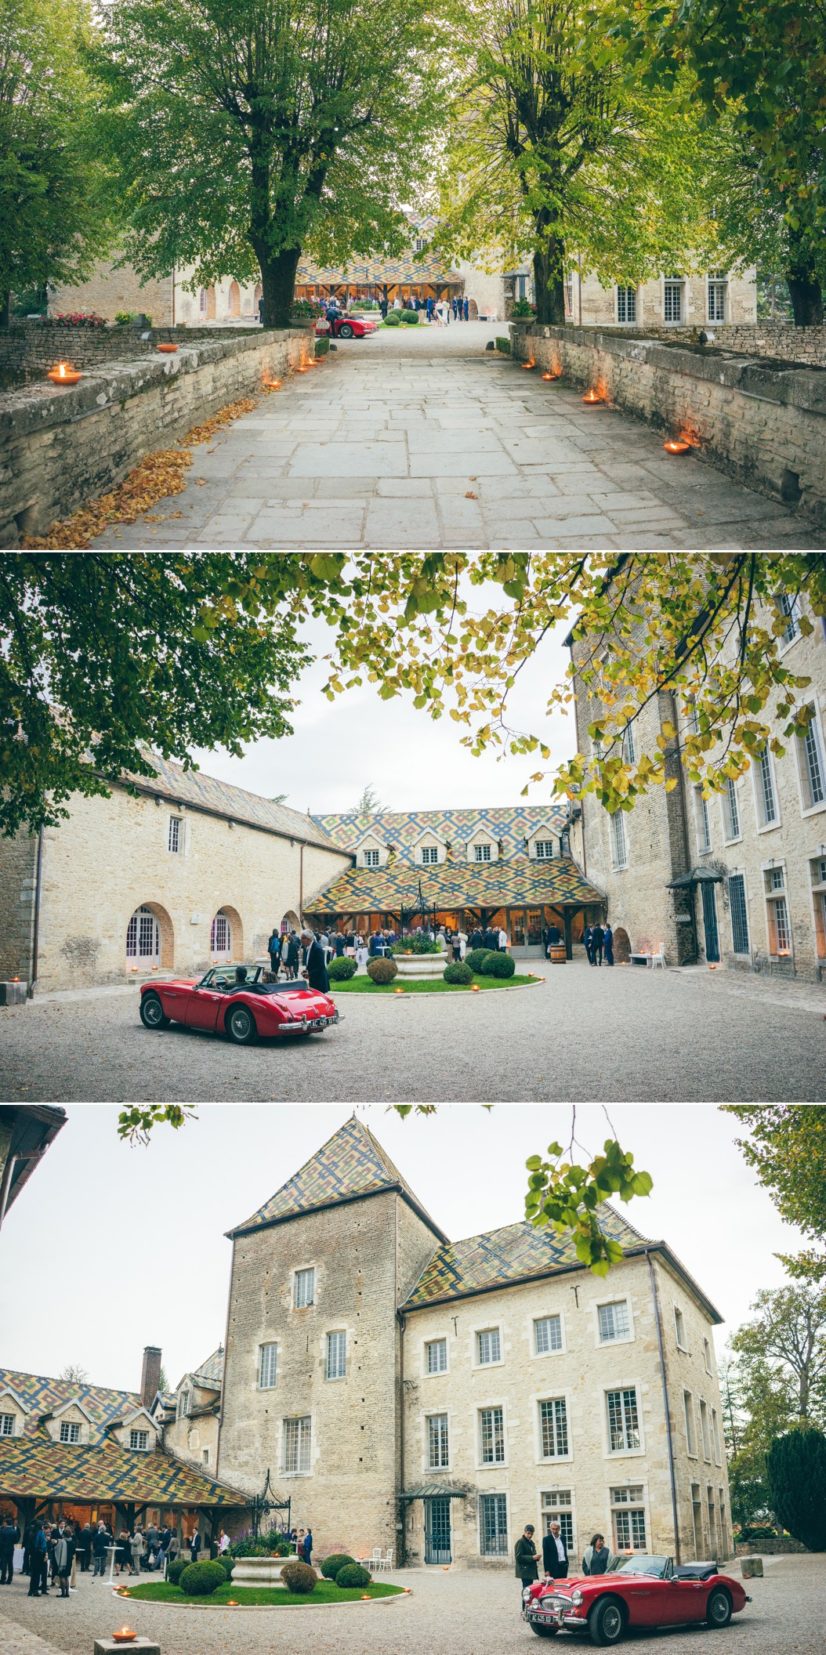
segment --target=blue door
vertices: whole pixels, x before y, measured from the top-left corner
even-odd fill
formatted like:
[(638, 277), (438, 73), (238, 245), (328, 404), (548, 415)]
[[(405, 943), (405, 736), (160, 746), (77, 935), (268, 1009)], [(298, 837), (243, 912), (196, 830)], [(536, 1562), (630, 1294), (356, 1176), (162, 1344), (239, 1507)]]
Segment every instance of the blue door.
[(719, 962), (720, 957), (716, 907), (715, 887), (711, 882), (703, 881), (701, 885), (704, 927), (705, 935), (705, 949), (707, 961), (712, 963)]
[(433, 1497), (425, 1500), (425, 1563), (446, 1565), (452, 1561), (451, 1544), (450, 1497)]

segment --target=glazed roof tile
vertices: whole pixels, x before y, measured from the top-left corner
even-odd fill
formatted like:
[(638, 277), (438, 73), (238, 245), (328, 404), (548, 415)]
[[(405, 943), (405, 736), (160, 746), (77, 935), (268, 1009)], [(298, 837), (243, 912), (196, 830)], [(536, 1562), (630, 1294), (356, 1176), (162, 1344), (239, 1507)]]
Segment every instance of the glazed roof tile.
[(444, 911), (468, 907), (494, 909), (510, 906), (579, 906), (602, 903), (605, 897), (585, 876), (571, 857), (558, 857), (548, 862), (533, 860), (524, 855), (486, 863), (448, 860), (424, 867), (405, 857), (379, 868), (352, 867), (336, 877), (306, 906), (309, 913), (352, 914), (370, 912), (398, 913), (401, 907), (412, 908), (417, 904), (419, 880), (427, 907)]
[(314, 815), (313, 819), (337, 844), (352, 852), (371, 831), (382, 842), (399, 850), (413, 850), (419, 840), (428, 830), (454, 846), (464, 846), (482, 829), (502, 843), (504, 856), (524, 853), (526, 840), (544, 825), (559, 835), (567, 823), (567, 810), (558, 804), (539, 806), (500, 806), (397, 812), (328, 814)]
[[(527, 1281), (570, 1267), (582, 1268), (576, 1254), (573, 1239), (550, 1230), (536, 1229), (528, 1222), (520, 1222), (457, 1242), (444, 1244), (433, 1256), (403, 1307), (409, 1310)], [(646, 1239), (607, 1204), (601, 1204), (597, 1211), (602, 1231), (625, 1247), (644, 1244)]]
[(0, 1393), (8, 1386), (29, 1410), (24, 1429), (27, 1436), (37, 1432), (41, 1416), (52, 1414), (70, 1402), (79, 1403), (87, 1413), (92, 1427), (97, 1429), (100, 1440), (108, 1426), (142, 1406), (139, 1393), (109, 1389), (71, 1380), (54, 1379), (3, 1368), (0, 1372)]
[(248, 1503), (248, 1497), (197, 1472), (161, 1451), (145, 1452), (125, 1450), (111, 1441), (96, 1445), (73, 1445), (54, 1443), (42, 1429), (34, 1435), (0, 1439), (0, 1494), (17, 1498), (60, 1499), (84, 1502), (131, 1502), (170, 1506), (242, 1507)]

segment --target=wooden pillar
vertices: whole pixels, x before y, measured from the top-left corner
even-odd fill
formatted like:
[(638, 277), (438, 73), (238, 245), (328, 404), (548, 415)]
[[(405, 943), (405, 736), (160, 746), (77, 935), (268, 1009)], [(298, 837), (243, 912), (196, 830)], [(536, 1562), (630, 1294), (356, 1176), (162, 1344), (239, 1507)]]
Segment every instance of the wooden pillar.
[(572, 922), (573, 914), (571, 908), (565, 907), (563, 911), (564, 931), (564, 936), (566, 952), (566, 960), (572, 961)]

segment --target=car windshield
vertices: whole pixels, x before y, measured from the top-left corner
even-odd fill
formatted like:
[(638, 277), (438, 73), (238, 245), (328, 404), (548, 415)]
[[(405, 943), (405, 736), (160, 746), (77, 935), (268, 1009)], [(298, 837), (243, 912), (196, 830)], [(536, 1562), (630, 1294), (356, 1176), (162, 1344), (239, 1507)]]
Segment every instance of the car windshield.
[(627, 1574), (637, 1574), (649, 1576), (660, 1579), (664, 1579), (671, 1575), (671, 1559), (665, 1556), (642, 1555), (624, 1558), (618, 1565), (618, 1571)]
[(200, 988), (224, 989), (239, 986), (239, 982), (248, 985), (260, 983), (264, 969), (261, 965), (246, 965), (215, 967), (207, 971), (197, 985)]

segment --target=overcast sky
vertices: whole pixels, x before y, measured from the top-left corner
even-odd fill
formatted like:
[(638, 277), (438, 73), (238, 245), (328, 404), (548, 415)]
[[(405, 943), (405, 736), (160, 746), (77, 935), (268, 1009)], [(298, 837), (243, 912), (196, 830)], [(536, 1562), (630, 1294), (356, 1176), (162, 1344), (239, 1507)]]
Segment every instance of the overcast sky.
[[(348, 1106), (208, 1105), (179, 1132), (158, 1128), (149, 1147), (130, 1147), (116, 1137), (116, 1107), (71, 1105), (67, 1123), (7, 1216), (0, 1237), (0, 1366), (54, 1377), (69, 1363), (80, 1364), (96, 1384), (129, 1390), (138, 1388), (143, 1345), (160, 1344), (168, 1380), (174, 1384), (224, 1340), (231, 1245), (223, 1235), (259, 1208), (350, 1115)], [(654, 1194), (619, 1209), (649, 1239), (666, 1239), (727, 1321), (717, 1332), (718, 1350), (743, 1319), (758, 1288), (780, 1286), (784, 1271), (773, 1253), (793, 1250), (799, 1239), (778, 1217), (767, 1195), (757, 1187), (734, 1142), (738, 1123), (712, 1106), (616, 1106), (610, 1112), (621, 1142), (654, 1177)], [(560, 1105), (499, 1105), (489, 1112), (476, 1105), (443, 1105), (434, 1116), (401, 1118), (379, 1105), (357, 1109), (436, 1222), (454, 1240), (517, 1221), (523, 1217), (524, 1159), (556, 1138), (568, 1143), (571, 1108)], [(577, 1108), (577, 1137), (590, 1152), (599, 1149), (609, 1129), (598, 1105)]]
[[(536, 754), (498, 762), (494, 753), (474, 758), (460, 743), (464, 728), (446, 716), (433, 722), (424, 710), (416, 710), (409, 695), (381, 702), (375, 685), (349, 691), (331, 704), (320, 692), (328, 674), (321, 659), (333, 636), (321, 622), (304, 629), (317, 661), (298, 678), (295, 692), (302, 700), (294, 715), (294, 736), (280, 740), (262, 740), (250, 746), (241, 760), (222, 752), (197, 751), (194, 756), (203, 772), (270, 797), (284, 792), (291, 807), (319, 814), (354, 809), (365, 784), (372, 783), (384, 808), (402, 810), (544, 803), (550, 796), (549, 783), (534, 786), (524, 801), (519, 797), (531, 774), (544, 767)], [(539, 734), (551, 748), (553, 769), (577, 750), (573, 716), (558, 712), (549, 720), (544, 712), (550, 688), (563, 677), (568, 661), (564, 626), (547, 638), (521, 674), (508, 709), (513, 726)]]

